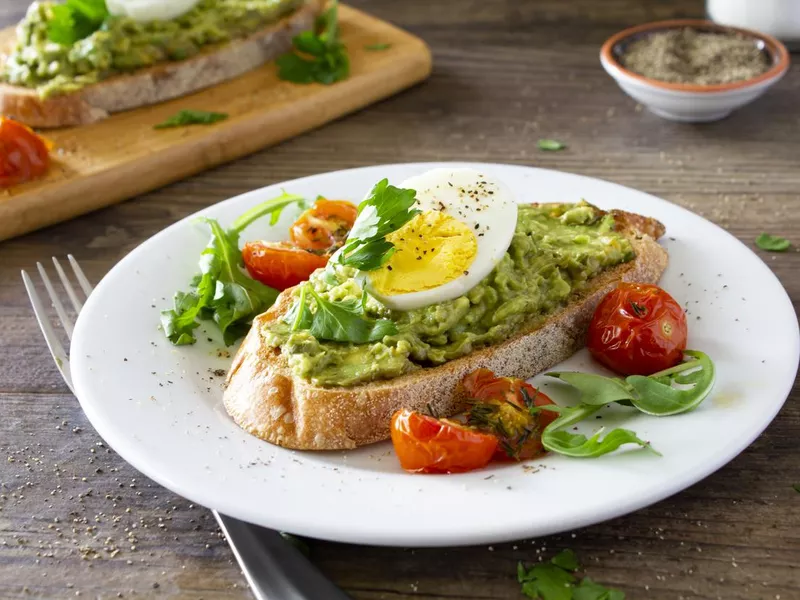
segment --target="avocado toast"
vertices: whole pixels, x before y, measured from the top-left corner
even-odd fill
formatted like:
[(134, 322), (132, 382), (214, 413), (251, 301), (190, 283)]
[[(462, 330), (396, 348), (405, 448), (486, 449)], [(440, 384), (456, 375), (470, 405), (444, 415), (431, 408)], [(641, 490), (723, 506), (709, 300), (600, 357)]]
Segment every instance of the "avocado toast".
[(227, 81), (274, 59), (291, 47), (292, 38), (299, 33), (311, 29), (324, 4), (323, 0), (202, 0), (188, 13), (172, 20), (139, 23), (125, 17), (108, 17), (102, 27), (87, 37), (70, 43), (55, 43), (48, 38), (54, 2), (35, 2), (17, 29), (17, 39), (0, 50), (4, 65), (0, 71), (0, 113), (33, 127), (50, 128), (88, 124), (107, 118), (110, 114), (166, 101)]
[[(545, 293), (540, 309), (514, 314), (513, 327), (501, 336), (486, 337), (462, 354), (432, 355), (426, 360), (415, 360), (410, 349), (408, 363), (397, 372), (373, 371), (373, 378), (348, 378), (347, 385), (337, 385), (319, 369), (302, 360), (303, 344), (292, 346), (286, 337), (285, 322), (297, 305), (297, 289), (283, 291), (274, 306), (255, 320), (229, 371), (224, 399), (227, 411), (242, 428), (267, 441), (289, 448), (319, 450), (352, 448), (389, 438), (390, 417), (397, 409), (430, 410), (439, 416), (455, 415), (464, 408), (465, 395), (460, 384), (465, 375), (481, 367), (512, 377), (530, 378), (567, 358), (583, 346), (587, 326), (600, 299), (621, 281), (657, 283), (667, 264), (667, 252), (655, 241), (664, 234), (664, 226), (652, 219), (621, 211), (607, 212), (585, 205), (520, 205), (520, 214), (551, 214), (558, 220), (573, 208), (590, 213), (592, 226), (609, 228), (616, 243), (622, 241), (626, 251), (606, 265), (598, 265), (591, 255), (586, 259), (591, 276), (581, 279), (580, 273), (571, 274), (569, 266), (560, 269), (562, 276), (573, 283), (564, 296)], [(374, 354), (355, 354), (355, 362), (379, 361)], [(452, 339), (464, 339), (464, 331), (458, 324), (451, 330)], [(586, 230), (582, 228), (569, 244), (583, 244)], [(341, 353), (342, 345), (327, 345)], [(497, 307), (483, 318), (491, 320)], [(358, 352), (349, 345), (344, 352)], [(508, 256), (516, 252), (513, 242)], [(527, 220), (520, 217), (518, 227)], [(382, 342), (397, 340), (390, 336)], [(541, 285), (551, 286), (546, 279)], [(401, 325), (398, 335), (405, 333)], [(490, 277), (497, 278), (497, 269)]]

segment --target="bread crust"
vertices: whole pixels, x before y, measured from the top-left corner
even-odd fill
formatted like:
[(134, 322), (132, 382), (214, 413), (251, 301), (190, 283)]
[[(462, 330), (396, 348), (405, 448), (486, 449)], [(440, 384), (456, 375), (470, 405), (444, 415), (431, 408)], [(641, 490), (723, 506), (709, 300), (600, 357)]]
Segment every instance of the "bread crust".
[(290, 48), (292, 38), (301, 31), (311, 29), (324, 4), (324, 0), (306, 0), (304, 5), (294, 12), (276, 23), (244, 38), (207, 48), (197, 55), (185, 60), (162, 63), (127, 74), (120, 74), (68, 94), (58, 95), (42, 99), (34, 89), (0, 83), (0, 113), (36, 128), (53, 128), (90, 124), (107, 118), (110, 114), (163, 102), (227, 81), (258, 67), (275, 58)]
[(564, 360), (583, 347), (587, 328), (598, 302), (621, 281), (657, 283), (668, 263), (667, 252), (655, 241), (664, 234), (664, 227), (658, 221), (630, 213), (613, 211), (618, 228), (631, 242), (637, 257), (595, 276), (590, 287), (543, 323), (512, 338), (435, 367), (427, 368), (392, 379), (345, 388), (324, 388), (295, 377), (281, 351), (264, 345), (261, 331), (264, 325), (283, 316), (292, 305), (291, 289), (283, 292), (271, 309), (256, 318), (250, 331), (235, 357), (227, 377), (224, 404), (229, 414), (237, 424), (250, 433), (269, 442), (289, 448), (308, 450), (335, 450), (348, 449), (388, 439), (391, 415), (400, 408), (423, 410), (429, 405), (438, 415), (449, 416), (461, 411), (465, 400), (460, 383), (466, 375), (478, 368), (488, 368), (502, 375), (528, 379)]

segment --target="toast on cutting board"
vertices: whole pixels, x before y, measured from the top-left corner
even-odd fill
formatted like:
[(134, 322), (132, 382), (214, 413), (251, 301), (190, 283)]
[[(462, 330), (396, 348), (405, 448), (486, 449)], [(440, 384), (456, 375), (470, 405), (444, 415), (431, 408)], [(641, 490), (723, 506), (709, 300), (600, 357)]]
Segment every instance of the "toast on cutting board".
[[(316, 18), (324, 8), (324, 0), (304, 0), (301, 6), (291, 14), (268, 26), (245, 37), (205, 47), (196, 55), (185, 60), (164, 62), (123, 74), (118, 74), (68, 93), (43, 97), (33, 88), (0, 83), (0, 114), (38, 128), (54, 128), (90, 124), (107, 118), (110, 114), (147, 106), (184, 96), (235, 78), (274, 59), (291, 48), (292, 38), (302, 31), (312, 29)], [(0, 58), (4, 64), (10, 48), (0, 49)]]
[(460, 384), (464, 377), (477, 368), (487, 368), (504, 376), (530, 378), (561, 362), (583, 347), (587, 329), (595, 309), (603, 296), (621, 282), (657, 283), (668, 264), (667, 251), (656, 242), (664, 233), (664, 225), (653, 219), (622, 211), (611, 211), (617, 231), (629, 240), (635, 253), (634, 259), (604, 271), (589, 280), (587, 287), (572, 296), (566, 305), (511, 338), (434, 367), (424, 368), (392, 379), (347, 387), (322, 387), (295, 376), (281, 350), (263, 343), (262, 327), (287, 315), (293, 304), (292, 289), (284, 291), (270, 310), (256, 318), (250, 331), (235, 357), (227, 377), (224, 404), (229, 414), (239, 426), (261, 439), (288, 448), (308, 450), (335, 450), (348, 449), (388, 439), (391, 416), (401, 407), (424, 412), (428, 407), (439, 416), (451, 416), (463, 410), (465, 396)]

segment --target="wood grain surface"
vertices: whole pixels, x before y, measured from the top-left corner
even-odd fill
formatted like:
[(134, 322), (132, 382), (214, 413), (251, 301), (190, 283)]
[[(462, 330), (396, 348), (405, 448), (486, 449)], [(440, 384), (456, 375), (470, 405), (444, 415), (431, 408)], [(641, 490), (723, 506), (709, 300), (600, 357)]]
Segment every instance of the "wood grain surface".
[[(72, 251), (95, 282), (142, 240), (193, 211), (255, 187), (313, 173), (385, 162), (433, 160), (485, 160), (554, 168), (608, 179), (664, 197), (723, 225), (750, 247), (760, 231), (783, 235), (800, 244), (800, 65), (761, 99), (723, 121), (706, 125), (682, 125), (664, 121), (635, 106), (602, 71), (597, 57), (602, 40), (626, 26), (661, 18), (703, 16), (702, 0), (394, 0), (354, 1), (354, 5), (420, 35), (434, 49), (434, 74), (426, 83), (339, 121), (262, 152), (113, 207), (0, 244), (0, 582), (0, 598), (249, 598), (246, 584), (208, 511), (189, 503), (144, 478), (104, 446), (59, 377), (35, 324), (18, 271)], [(515, 563), (549, 557), (563, 547), (575, 550), (592, 579), (623, 589), (631, 600), (787, 600), (800, 598), (800, 496), (791, 485), (800, 483), (800, 394), (797, 387), (768, 431), (728, 466), (679, 495), (623, 518), (565, 534), (489, 547), (429, 550), (371, 548), (311, 541), (312, 557), (324, 572), (358, 600), (463, 599), (520, 599)], [(784, 283), (796, 307), (800, 297), (800, 255), (796, 252), (760, 255)], [(0, 17), (9, 23), (21, 15), (28, 0), (3, 0)], [(539, 137), (558, 138), (570, 146), (564, 152), (544, 153), (535, 148)], [(475, 506), (475, 519), (485, 518), (503, 506)], [(531, 498), (530, 510), (548, 510)]]
[[(53, 167), (45, 177), (0, 193), (0, 240), (5, 239), (71, 218), (149, 191), (287, 139), (357, 110), (421, 81), (429, 75), (431, 64), (429, 50), (421, 40), (385, 22), (343, 5), (340, 16), (342, 40), (350, 47), (351, 76), (337, 86), (299, 85), (279, 80), (274, 65), (269, 64), (223, 84), (167, 102), (117, 114), (94, 125), (46, 131), (46, 136), (55, 146)], [(158, 130), (152, 127), (184, 109), (211, 110), (228, 114), (228, 119), (209, 127), (200, 126)], [(0, 47), (7, 47), (3, 41), (14, 34), (14, 27), (0, 31)], [(370, 51), (365, 47), (379, 43), (390, 44), (386, 51)]]

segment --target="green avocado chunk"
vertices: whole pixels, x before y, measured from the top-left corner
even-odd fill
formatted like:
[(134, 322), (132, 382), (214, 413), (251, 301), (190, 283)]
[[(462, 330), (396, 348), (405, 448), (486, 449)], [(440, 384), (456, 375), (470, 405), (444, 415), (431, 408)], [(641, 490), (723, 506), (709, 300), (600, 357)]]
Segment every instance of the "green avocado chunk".
[[(297, 376), (323, 386), (349, 386), (381, 379), (389, 379), (423, 368), (442, 364), (485, 346), (499, 343), (550, 315), (586, 286), (589, 280), (606, 269), (633, 259), (634, 253), (629, 241), (614, 230), (614, 218), (585, 203), (534, 206), (520, 204), (516, 229), (508, 251), (489, 275), (465, 295), (452, 300), (404, 312), (390, 310), (369, 296), (365, 313), (372, 318), (389, 318), (396, 322), (398, 332), (375, 343), (353, 344), (317, 340), (307, 331), (291, 331), (288, 324), (278, 321), (266, 326), (261, 332), (267, 346), (280, 348)], [(312, 275), (311, 283), (319, 294), (332, 301), (361, 300), (362, 290), (353, 268), (330, 264)]]
[(279, 20), (302, 5), (304, 0), (201, 0), (193, 9), (178, 18), (140, 23), (130, 18), (109, 16), (98, 31), (68, 46), (48, 40), (47, 28), (55, 2), (34, 2), (17, 28), (17, 43), (2, 69), (0, 76), (7, 83), (36, 89), (43, 98), (75, 91), (114, 75), (132, 71), (164, 62), (184, 60), (197, 54), (206, 47), (244, 37)]

